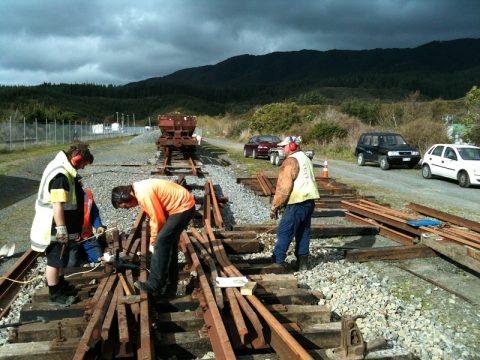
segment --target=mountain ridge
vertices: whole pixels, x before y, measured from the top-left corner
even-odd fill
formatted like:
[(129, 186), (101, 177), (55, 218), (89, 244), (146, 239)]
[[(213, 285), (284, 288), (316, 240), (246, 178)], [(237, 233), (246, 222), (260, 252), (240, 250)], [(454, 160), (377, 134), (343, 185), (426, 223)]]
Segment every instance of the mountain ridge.
[(269, 84), (293, 81), (323, 81), (330, 78), (366, 74), (394, 75), (404, 73), (425, 73), (429, 74), (458, 72), (470, 70), (480, 66), (480, 39), (469, 38), (445, 41), (433, 41), (414, 48), (396, 48), (360, 50), (334, 50), (321, 51), (304, 49), (296, 51), (280, 52), (275, 52), (263, 55), (253, 55), (245, 54), (232, 57), (213, 65), (207, 65), (179, 70), (166, 76), (149, 78), (134, 84), (162, 82), (179, 83), (197, 86), (216, 86), (233, 87), (257, 84)]

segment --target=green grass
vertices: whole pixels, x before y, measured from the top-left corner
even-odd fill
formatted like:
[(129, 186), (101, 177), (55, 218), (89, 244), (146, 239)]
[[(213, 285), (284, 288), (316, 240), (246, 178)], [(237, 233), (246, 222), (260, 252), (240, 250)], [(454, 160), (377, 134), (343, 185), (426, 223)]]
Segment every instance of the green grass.
[[(20, 165), (32, 158), (58, 152), (61, 150), (68, 150), (71, 144), (60, 144), (58, 145), (40, 145), (30, 146), (25, 149), (20, 149), (11, 151), (3, 149), (0, 153), (0, 175), (4, 175), (15, 169)], [(88, 141), (91, 147), (106, 145), (126, 141), (132, 137), (119, 137)]]

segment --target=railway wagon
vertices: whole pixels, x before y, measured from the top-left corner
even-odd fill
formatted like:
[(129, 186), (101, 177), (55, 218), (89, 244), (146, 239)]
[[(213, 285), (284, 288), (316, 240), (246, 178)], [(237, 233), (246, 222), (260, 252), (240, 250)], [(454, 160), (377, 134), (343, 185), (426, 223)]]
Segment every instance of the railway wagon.
[(161, 131), (161, 136), (157, 139), (156, 143), (158, 150), (164, 150), (167, 148), (173, 148), (184, 151), (193, 151), (198, 143), (197, 142), (197, 138), (193, 136), (197, 122), (196, 116), (176, 115), (159, 115), (158, 120), (158, 125)]

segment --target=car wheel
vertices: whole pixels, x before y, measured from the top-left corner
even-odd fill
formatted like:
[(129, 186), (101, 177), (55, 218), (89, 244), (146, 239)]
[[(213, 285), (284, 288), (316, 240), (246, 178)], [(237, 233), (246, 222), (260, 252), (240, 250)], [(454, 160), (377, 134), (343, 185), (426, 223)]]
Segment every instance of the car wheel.
[(364, 155), (363, 153), (359, 153), (357, 156), (357, 164), (360, 166), (364, 166), (365, 164), (365, 160)]
[(275, 165), (275, 157), (276, 157), (274, 153), (270, 154), (270, 163), (273, 165)]
[(468, 173), (465, 171), (461, 171), (458, 175), (458, 182), (460, 187), (468, 188), (471, 184)]
[(382, 156), (380, 159), (379, 164), (380, 162), (380, 168), (383, 170), (388, 170), (390, 167), (390, 165), (386, 156)]
[(276, 166), (280, 166), (282, 163), (282, 161), (278, 155), (276, 155), (275, 158), (275, 164)]
[(422, 166), (422, 174), (423, 178), (428, 179), (430, 179), (432, 176), (431, 171), (429, 165), (426, 164)]
[(247, 151), (248, 150), (244, 149), (243, 154), (245, 158), (248, 157)]
[(253, 149), (252, 152), (252, 158), (255, 159), (257, 158), (257, 154), (255, 149)]

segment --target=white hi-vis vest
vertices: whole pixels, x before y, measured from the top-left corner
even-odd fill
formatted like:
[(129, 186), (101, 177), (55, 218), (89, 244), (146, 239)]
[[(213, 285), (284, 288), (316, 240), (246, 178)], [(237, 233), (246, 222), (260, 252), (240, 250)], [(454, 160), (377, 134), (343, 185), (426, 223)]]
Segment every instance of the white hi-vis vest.
[(320, 197), (315, 179), (312, 162), (301, 150), (290, 155), (289, 157), (293, 157), (297, 159), (299, 166), (299, 173), (293, 184), (293, 188), (288, 201), (288, 204), (294, 204), (303, 202), (309, 200), (317, 199)]
[(51, 242), (51, 230), (53, 218), (53, 205), (50, 200), (49, 184), (54, 177), (59, 174), (64, 174), (68, 179), (70, 191), (68, 193), (68, 197), (67, 201), (64, 205), (64, 210), (73, 210), (77, 209), (77, 202), (75, 190), (75, 179), (77, 172), (68, 159), (65, 153), (61, 151), (56, 156), (47, 166), (43, 173), (37, 196), (35, 207), (35, 214), (30, 233), (31, 246), (32, 250), (39, 252), (43, 252)]

